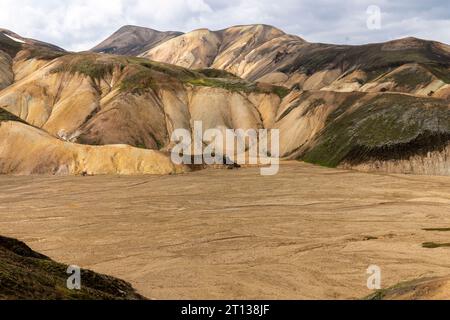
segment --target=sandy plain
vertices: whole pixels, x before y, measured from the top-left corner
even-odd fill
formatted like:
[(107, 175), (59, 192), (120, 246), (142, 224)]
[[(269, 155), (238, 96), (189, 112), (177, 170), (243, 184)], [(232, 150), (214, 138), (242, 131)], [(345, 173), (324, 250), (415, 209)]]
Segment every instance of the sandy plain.
[(423, 229), (450, 228), (450, 177), (374, 174), (323, 168), (296, 162), (285, 162), (277, 176), (261, 177), (257, 168), (230, 170), (211, 169), (180, 175), (165, 176), (23, 177), (0, 176), (0, 235), (21, 239), (34, 249), (60, 262), (79, 266), (127, 280), (142, 294), (153, 299), (359, 299), (371, 293), (367, 288), (367, 268), (373, 264), (382, 269), (382, 287), (388, 287), (404, 281), (433, 276), (448, 276), (450, 272), (450, 247), (424, 248), (422, 244), (428, 242), (440, 244), (450, 243), (450, 232)]

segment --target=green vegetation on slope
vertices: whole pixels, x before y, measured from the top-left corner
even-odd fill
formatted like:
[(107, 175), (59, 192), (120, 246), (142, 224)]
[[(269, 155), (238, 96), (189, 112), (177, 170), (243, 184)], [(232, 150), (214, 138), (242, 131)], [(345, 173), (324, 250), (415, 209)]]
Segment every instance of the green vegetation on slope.
[(33, 46), (29, 46), (26, 58), (28, 59), (32, 59), (45, 60), (50, 61), (63, 56), (67, 54), (66, 52), (58, 51), (45, 47)]
[(130, 92), (136, 94), (142, 94), (150, 90), (155, 90), (158, 88), (168, 86), (174, 88), (178, 85), (184, 83), (190, 79), (197, 76), (196, 73), (191, 70), (168, 64), (151, 61), (143, 58), (127, 57), (123, 62), (128, 66), (128, 70), (120, 85), (121, 92)]
[(431, 63), (433, 64), (428, 64), (423, 66), (425, 67), (438, 78), (442, 80), (444, 82), (448, 84), (450, 84), (450, 67), (448, 66), (443, 65), (435, 63)]
[(419, 86), (425, 86), (429, 84), (433, 79), (432, 75), (425, 70), (419, 67), (415, 68), (409, 67), (411, 68), (406, 68), (391, 75), (385, 78), (387, 80), (393, 81), (399, 86), (404, 87), (409, 90), (413, 90)]
[(384, 300), (414, 292), (418, 286), (423, 285), (429, 282), (433, 281), (433, 278), (426, 278), (422, 279), (417, 279), (409, 281), (405, 281), (395, 285), (389, 288), (383, 289), (378, 290), (373, 293), (365, 298), (363, 300)]
[(142, 69), (125, 77), (123, 81), (121, 82), (120, 89), (125, 92), (130, 92), (136, 94), (142, 94), (146, 91), (156, 89), (156, 83), (152, 73), (145, 69)]
[(156, 89), (167, 85), (174, 86), (178, 84), (187, 84), (195, 86), (201, 86), (219, 88), (235, 92), (256, 93), (267, 93), (276, 94), (282, 98), (286, 96), (290, 91), (284, 87), (258, 84), (249, 82), (224, 71), (209, 69), (204, 69), (195, 71), (173, 65), (151, 61), (143, 58), (88, 54), (73, 54), (62, 57), (63, 63), (58, 67), (53, 69), (52, 73), (68, 72), (72, 74), (82, 74), (94, 80), (99, 80), (113, 73), (116, 67), (125, 72), (120, 84), (120, 90), (124, 92), (130, 92), (136, 94), (142, 94), (147, 91)]
[(337, 167), (343, 160), (356, 164), (373, 159), (381, 159), (386, 160), (407, 158), (412, 155), (425, 153), (443, 148), (450, 140), (450, 113), (445, 102), (433, 99), (420, 98), (397, 94), (386, 94), (377, 96), (355, 108), (350, 110), (348, 104), (344, 103), (334, 111), (328, 120), (328, 124), (320, 135), (315, 146), (303, 155), (302, 160), (330, 167)]
[(69, 290), (66, 285), (69, 275), (66, 273), (68, 266), (54, 262), (47, 257), (33, 251), (22, 242), (12, 239), (0, 236), (0, 299), (39, 300), (110, 300), (143, 299), (143, 297), (137, 294), (129, 284), (123, 281), (108, 276), (97, 274), (91, 271), (82, 270), (81, 275), (81, 290)]
[[(94, 55), (90, 54), (81, 54), (77, 55), (69, 55), (62, 57), (63, 63), (58, 67), (52, 70), (52, 73), (57, 73), (68, 72), (72, 74), (80, 74), (89, 77), (93, 80), (100, 80), (112, 73), (116, 64), (114, 62), (97, 60)], [(120, 64), (120, 67), (124, 68), (124, 64)]]
[(161, 73), (174, 78), (185, 84), (189, 84), (195, 86), (199, 86), (219, 88), (234, 92), (257, 93), (270, 93), (277, 94), (280, 98), (284, 98), (289, 92), (288, 88), (277, 86), (260, 86), (259, 84), (246, 81), (228, 72), (215, 69), (209, 69), (191, 70), (173, 65), (148, 60), (141, 58), (128, 58), (127, 60), (133, 64), (145, 67), (148, 70), (140, 69), (138, 76), (130, 76), (124, 79), (123, 90), (135, 90), (142, 92), (146, 87), (146, 83), (148, 88), (153, 88), (159, 84), (174, 83), (167, 78), (156, 77), (152, 71)]
[(227, 71), (223, 70), (216, 69), (210, 68), (204, 68), (206, 69), (201, 69), (195, 70), (195, 71), (204, 76), (208, 78), (213, 78), (232, 79), (240, 79), (239, 77)]
[(346, 72), (358, 69), (365, 71), (368, 75), (367, 83), (403, 65), (411, 63), (421, 64), (428, 67), (436, 76), (448, 83), (450, 75), (449, 66), (450, 68), (450, 53), (441, 49), (434, 43), (416, 39), (411, 41), (413, 42), (410, 47), (406, 46), (393, 49), (387, 44), (371, 44), (359, 46), (353, 46), (318, 44), (309, 44), (298, 50), (297, 56), (293, 62), (278, 70), (284, 73), (291, 74), (296, 72), (303, 73), (310, 76), (319, 71), (326, 70), (337, 69)]
[(152, 71), (161, 73), (175, 78), (181, 81), (186, 81), (189, 79), (194, 78), (199, 76), (195, 71), (177, 66), (161, 62), (152, 61), (145, 58), (127, 57), (126, 60), (129, 64), (142, 66)]
[(236, 79), (212, 78), (195, 78), (186, 82), (195, 86), (202, 86), (206, 87), (221, 88), (233, 92), (258, 93), (274, 94), (278, 95), (281, 99), (285, 97), (289, 93), (289, 89), (284, 87), (276, 86), (262, 86), (257, 83), (253, 83), (240, 79), (234, 80)]

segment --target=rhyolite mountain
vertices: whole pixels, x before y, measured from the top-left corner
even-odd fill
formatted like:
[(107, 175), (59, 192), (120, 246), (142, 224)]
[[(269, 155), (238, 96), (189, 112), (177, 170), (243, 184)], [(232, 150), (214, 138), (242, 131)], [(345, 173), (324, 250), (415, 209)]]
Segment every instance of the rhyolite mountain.
[[(266, 25), (235, 26), (218, 32), (202, 29), (184, 34), (160, 33), (134, 27), (125, 27), (94, 49), (99, 52), (70, 53), (36, 44), (12, 43), (8, 40), (0, 45), (0, 107), (4, 116), (0, 126), (0, 138), (5, 142), (0, 150), (0, 172), (25, 174), (36, 173), (68, 174), (135, 173), (177, 173), (190, 168), (172, 166), (168, 153), (174, 145), (169, 139), (174, 130), (180, 128), (191, 129), (194, 121), (203, 121), (204, 129), (215, 128), (270, 128), (281, 129), (281, 156), (332, 167), (355, 168), (359, 170), (427, 174), (450, 174), (449, 149), (450, 131), (450, 47), (441, 43), (413, 38), (402, 39), (385, 43), (354, 46), (315, 44)], [(148, 36), (136, 36), (137, 31)], [(106, 53), (120, 51), (122, 55)], [(18, 150), (17, 145), (27, 146)]]
[(129, 26), (124, 26), (117, 31), (107, 39), (91, 50), (98, 53), (107, 53), (121, 55), (139, 55), (172, 38), (182, 35), (184, 33), (178, 32), (163, 32), (143, 27), (127, 25)]
[[(340, 92), (377, 92), (388, 91), (414, 93), (420, 95), (449, 96), (448, 81), (448, 71), (450, 55), (450, 46), (441, 43), (413, 38), (400, 39), (389, 42), (355, 46), (310, 43), (297, 36), (289, 35), (278, 29), (267, 25), (251, 25), (247, 26), (237, 26), (218, 31), (211, 31), (207, 29), (200, 29), (169, 39), (138, 55), (156, 61), (173, 64), (187, 68), (212, 68), (226, 71), (250, 81), (260, 81), (303, 90), (319, 90), (323, 89)], [(133, 55), (133, 52), (125, 52), (126, 55)]]
[(11, 56), (15, 56), (20, 50), (26, 48), (44, 51), (46, 49), (55, 52), (64, 52), (65, 50), (57, 46), (48, 43), (33, 39), (23, 37), (11, 31), (6, 29), (0, 28), (0, 42), (1, 50), (7, 53)]

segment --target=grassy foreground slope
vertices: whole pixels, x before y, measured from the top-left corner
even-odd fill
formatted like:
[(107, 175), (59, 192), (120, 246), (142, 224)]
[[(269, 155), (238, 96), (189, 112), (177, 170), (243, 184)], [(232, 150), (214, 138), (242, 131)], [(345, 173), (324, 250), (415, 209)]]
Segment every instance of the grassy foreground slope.
[(66, 283), (67, 279), (70, 275), (66, 274), (68, 266), (56, 262), (41, 254), (35, 252), (22, 242), (17, 240), (0, 236), (0, 300), (7, 300), (17, 299), (24, 300), (91, 300), (140, 300), (144, 298), (140, 295), (126, 282), (109, 276), (98, 274), (88, 270), (82, 270), (81, 275), (81, 290), (68, 290)]
[(424, 278), (403, 282), (389, 288), (376, 291), (376, 292), (366, 297), (366, 300), (446, 300), (450, 299), (450, 277), (431, 277), (429, 278)]

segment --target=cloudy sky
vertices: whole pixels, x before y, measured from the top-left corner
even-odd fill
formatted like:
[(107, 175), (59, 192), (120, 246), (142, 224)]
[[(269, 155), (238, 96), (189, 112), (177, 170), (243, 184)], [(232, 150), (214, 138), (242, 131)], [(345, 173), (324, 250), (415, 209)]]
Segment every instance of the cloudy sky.
[[(23, 36), (34, 38), (56, 44), (66, 49), (77, 51), (89, 49), (123, 25), (130, 24), (143, 26), (161, 30), (188, 31), (204, 27), (216, 30), (234, 25), (260, 23), (274, 25), (289, 33), (296, 34), (312, 42), (355, 44), (384, 41), (407, 36), (413, 36), (450, 43), (450, 0), (340, 0), (163, 0), (0, 0), (0, 28), (9, 29)], [(377, 6), (381, 11), (381, 19), (377, 18)]]

